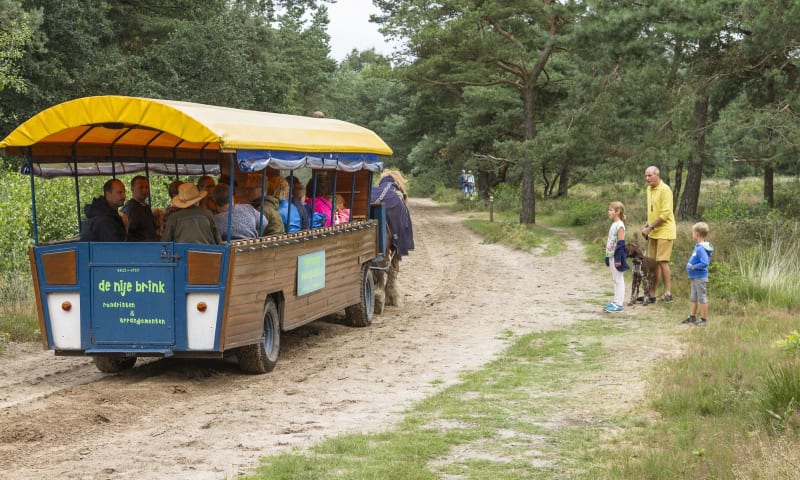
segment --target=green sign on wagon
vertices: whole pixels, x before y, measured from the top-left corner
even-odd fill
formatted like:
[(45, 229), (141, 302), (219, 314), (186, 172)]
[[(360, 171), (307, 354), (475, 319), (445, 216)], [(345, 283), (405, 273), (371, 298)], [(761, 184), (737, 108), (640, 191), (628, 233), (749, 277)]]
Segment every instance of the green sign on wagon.
[(297, 295), (300, 296), (325, 288), (325, 250), (319, 251), (303, 255), (297, 257), (298, 262), (297, 277)]

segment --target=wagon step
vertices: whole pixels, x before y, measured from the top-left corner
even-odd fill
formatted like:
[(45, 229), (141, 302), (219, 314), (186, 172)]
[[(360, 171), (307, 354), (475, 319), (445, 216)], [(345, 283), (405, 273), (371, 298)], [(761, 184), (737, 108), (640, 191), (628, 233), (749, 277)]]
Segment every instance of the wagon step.
[(143, 356), (166, 357), (170, 357), (174, 355), (174, 351), (171, 349), (135, 349), (127, 348), (123, 349), (117, 348), (94, 348), (85, 350), (85, 354), (89, 355), (100, 354), (128, 354), (131, 356)]

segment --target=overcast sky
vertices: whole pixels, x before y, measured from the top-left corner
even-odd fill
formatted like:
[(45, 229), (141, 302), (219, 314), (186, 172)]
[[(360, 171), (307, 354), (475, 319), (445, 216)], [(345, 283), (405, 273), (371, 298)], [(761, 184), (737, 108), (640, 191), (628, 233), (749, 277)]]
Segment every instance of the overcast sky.
[(369, 22), (369, 15), (378, 13), (378, 9), (373, 5), (371, 0), (338, 0), (336, 4), (328, 4), (330, 22), (329, 29), (329, 34), (331, 38), (331, 55), (335, 60), (340, 61), (354, 48), (361, 50), (366, 50), (374, 47), (377, 53), (389, 55), (392, 49), (384, 40), (382, 36), (377, 30), (377, 25)]

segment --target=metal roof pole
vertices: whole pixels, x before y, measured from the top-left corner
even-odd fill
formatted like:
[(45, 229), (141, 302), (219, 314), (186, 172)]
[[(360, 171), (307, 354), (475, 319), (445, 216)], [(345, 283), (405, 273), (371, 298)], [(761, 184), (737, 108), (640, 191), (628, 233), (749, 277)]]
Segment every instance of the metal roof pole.
[[(229, 245), (231, 241), (232, 227), (232, 219), (234, 204), (234, 190), (233, 185), (228, 185), (229, 189), (229, 202), (226, 241)], [(230, 183), (233, 183), (235, 178), (235, 169), (236, 163), (234, 154), (231, 152), (229, 161), (230, 165)], [(259, 222), (259, 236), (262, 236), (262, 225), (263, 221), (260, 217)]]
[(73, 160), (74, 168), (75, 192), (78, 227), (79, 235), (81, 232), (82, 223), (81, 220), (81, 207), (80, 198), (79, 175), (77, 153), (76, 151), (78, 142), (86, 135), (96, 127), (91, 126), (74, 140), (71, 146), (72, 160)]
[[(157, 139), (164, 131), (157, 131), (159, 132), (145, 144), (142, 152), (145, 163), (145, 174), (148, 180), (148, 186), (150, 186), (149, 159), (148, 156), (148, 149), (151, 143)], [(149, 187), (148, 200), (147, 198), (148, 204), (152, 209), (152, 191)]]
[(33, 230), (34, 240), (34, 245), (37, 246), (39, 245), (38, 234), (37, 211), (37, 206), (35, 192), (35, 187), (33, 167), (32, 158), (32, 146), (25, 149), (28, 163), (30, 166), (29, 173), (31, 193), (32, 205)]
[(349, 205), (350, 214), (348, 216), (348, 221), (352, 221), (353, 216), (352, 215), (355, 197), (356, 187), (356, 172), (351, 172), (352, 179), (351, 182), (351, 193)]
[[(330, 200), (331, 202), (331, 216), (333, 217), (335, 213), (336, 201), (336, 195), (337, 185), (339, 161), (337, 156), (336, 163), (336, 168), (334, 169), (333, 184), (331, 196)], [(334, 220), (335, 219), (331, 218), (331, 225), (334, 225)]]

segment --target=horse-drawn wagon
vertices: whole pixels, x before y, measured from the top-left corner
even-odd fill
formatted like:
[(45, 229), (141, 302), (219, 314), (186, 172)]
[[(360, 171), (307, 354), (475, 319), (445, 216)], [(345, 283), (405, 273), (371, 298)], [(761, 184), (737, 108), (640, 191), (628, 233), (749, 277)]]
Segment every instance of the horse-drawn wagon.
[[(391, 149), (372, 131), (343, 121), (265, 113), (182, 102), (115, 96), (79, 98), (44, 110), (15, 129), (0, 144), (7, 155), (24, 157), (23, 173), (30, 175), (34, 242), (29, 254), (44, 347), (60, 355), (90, 355), (100, 370), (111, 372), (132, 367), (139, 356), (220, 358), (234, 352), (243, 371), (258, 373), (272, 371), (278, 358), (281, 333), (344, 309), (351, 325), (369, 326), (374, 314), (374, 284), (371, 268), (381, 262), (386, 242), (383, 207), (369, 203), (373, 174), (383, 169), (377, 155), (391, 155)], [(74, 177), (75, 204), (64, 208), (63, 215), (70, 215), (75, 207), (77, 225), (82, 224), (80, 176), (115, 177), (128, 174), (189, 178), (204, 175), (228, 175), (232, 183), (247, 176), (293, 175), (302, 171), (314, 182), (324, 174), (333, 185), (333, 191), (350, 199), (351, 221), (333, 226), (255, 238), (227, 241), (218, 245), (166, 242), (90, 242), (76, 238), (40, 243), (37, 224), (37, 199), (34, 178)]]

